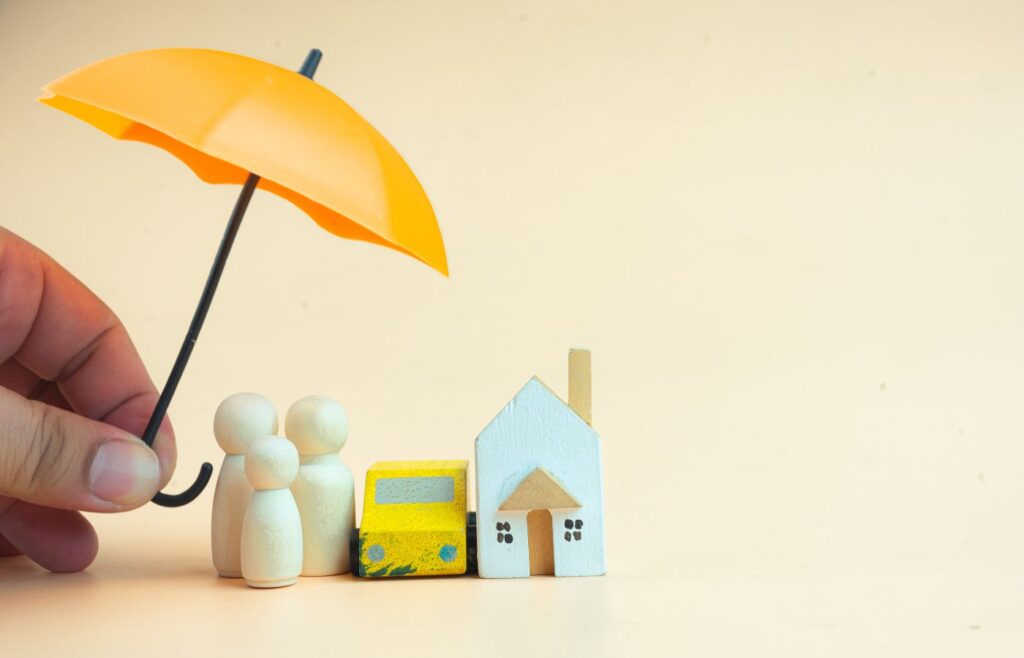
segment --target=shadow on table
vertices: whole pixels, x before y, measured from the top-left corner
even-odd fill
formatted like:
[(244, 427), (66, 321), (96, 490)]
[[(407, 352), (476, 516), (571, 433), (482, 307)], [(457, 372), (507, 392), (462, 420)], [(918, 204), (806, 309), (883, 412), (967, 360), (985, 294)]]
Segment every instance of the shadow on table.
[(45, 589), (79, 588), (114, 582), (131, 585), (143, 585), (167, 582), (172, 579), (177, 582), (191, 581), (200, 586), (215, 586), (220, 588), (245, 587), (243, 580), (218, 578), (209, 564), (196, 561), (179, 561), (160, 559), (121, 552), (112, 552), (108, 555), (101, 555), (94, 564), (84, 571), (75, 573), (52, 573), (41, 567), (26, 556), (0, 557), (0, 590), (9, 593), (15, 590), (23, 592)]

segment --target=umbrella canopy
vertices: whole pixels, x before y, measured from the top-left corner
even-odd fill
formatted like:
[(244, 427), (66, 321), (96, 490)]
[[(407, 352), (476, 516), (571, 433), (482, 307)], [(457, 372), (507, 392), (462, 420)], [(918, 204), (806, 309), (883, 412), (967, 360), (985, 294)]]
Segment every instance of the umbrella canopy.
[(295, 204), (328, 231), (342, 237), (376, 243), (413, 256), (446, 276), (447, 262), (441, 234), (429, 200), (410, 168), (380, 133), (333, 92), (297, 73), (259, 60), (216, 50), (173, 48), (126, 53), (88, 65), (45, 85), (41, 102), (82, 119), (115, 138), (145, 142), (173, 153), (206, 182), (243, 184), (251, 171), (261, 177), (258, 186)]
[[(412, 256), (447, 276), (446, 252), (429, 200), (407, 164), (374, 128), (335, 95), (311, 80), (322, 56), (318, 49), (311, 50), (298, 74), (258, 60), (224, 52), (192, 49), (160, 49), (125, 54), (88, 65), (47, 85), (40, 101), (86, 121), (114, 137), (154, 144), (177, 156), (206, 182), (243, 184), (184, 341), (141, 439), (151, 446), (187, 364), (211, 304), (236, 235), (255, 189), (259, 186), (292, 202), (327, 230), (342, 237), (380, 244)], [(214, 468), (205, 462), (194, 484), (178, 495), (158, 493), (153, 502), (170, 507), (187, 504), (203, 491)]]

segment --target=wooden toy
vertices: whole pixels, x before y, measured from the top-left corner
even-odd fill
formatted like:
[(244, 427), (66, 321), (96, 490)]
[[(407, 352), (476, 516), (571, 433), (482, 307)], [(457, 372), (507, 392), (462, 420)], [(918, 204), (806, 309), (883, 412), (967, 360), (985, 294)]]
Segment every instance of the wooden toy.
[(340, 461), (339, 452), (346, 442), (348, 435), (348, 420), (345, 410), (339, 403), (322, 396), (309, 396), (296, 401), (287, 412), (285, 424), (285, 435), (296, 447), (300, 456), (298, 474), (291, 487), (301, 517), (303, 540), (303, 560), (301, 576), (323, 576), (348, 572), (350, 568), (349, 546), (351, 533), (355, 526), (354, 485), (352, 472)]
[(303, 557), (302, 525), (298, 509), (289, 487), (297, 475), (299, 464), (298, 454), (293, 444), (282, 437), (269, 436), (254, 440), (245, 456), (245, 473), (254, 490), (244, 518), (241, 545), (241, 570), (247, 584), (256, 588), (272, 588), (295, 584), (301, 572)]
[(589, 576), (605, 574), (602, 482), (600, 438), (591, 427), (591, 392), (590, 353), (584, 349), (569, 351), (569, 405), (534, 376), (481, 432), (476, 441), (478, 543), (477, 552), (479, 576), (486, 578), (507, 578), (546, 574), (561, 576)]
[[(39, 101), (87, 122), (115, 138), (150, 143), (176, 156), (204, 181), (242, 185), (188, 331), (141, 440), (151, 447), (189, 359), (213, 299), (240, 225), (257, 187), (289, 200), (327, 231), (341, 237), (383, 245), (419, 260), (447, 277), (447, 260), (442, 237), (430, 202), (411, 169), (383, 136), (341, 99), (312, 80), (321, 59), (321, 51), (312, 49), (297, 74), (271, 64), (231, 53), (202, 49), (160, 48), (124, 54), (87, 65), (46, 85)], [(193, 485), (180, 494), (158, 493), (152, 502), (171, 507), (187, 504), (201, 494), (213, 471), (212, 465), (204, 463)]]
[(352, 570), (357, 576), (382, 577), (442, 575), (464, 574), (475, 567), (469, 547), (473, 545), (472, 518), (467, 516), (467, 461), (404, 461), (375, 463), (367, 472), (362, 520), (362, 526), (353, 532)]
[(278, 418), (272, 403), (266, 397), (253, 393), (238, 393), (227, 398), (219, 405), (214, 418), (214, 435), (219, 445), (226, 453), (219, 472), (214, 495), (211, 519), (211, 541), (213, 564), (220, 576), (238, 578), (242, 576), (240, 558), (241, 533), (244, 516), (253, 490), (245, 474), (245, 452), (256, 439), (278, 433)]

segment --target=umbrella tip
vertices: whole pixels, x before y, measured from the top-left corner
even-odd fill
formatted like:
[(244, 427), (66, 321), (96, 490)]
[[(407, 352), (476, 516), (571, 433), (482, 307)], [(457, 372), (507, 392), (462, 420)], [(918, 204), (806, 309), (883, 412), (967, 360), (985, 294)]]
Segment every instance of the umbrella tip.
[(299, 71), (300, 74), (308, 78), (312, 79), (314, 75), (322, 57), (322, 51), (316, 48), (311, 49)]

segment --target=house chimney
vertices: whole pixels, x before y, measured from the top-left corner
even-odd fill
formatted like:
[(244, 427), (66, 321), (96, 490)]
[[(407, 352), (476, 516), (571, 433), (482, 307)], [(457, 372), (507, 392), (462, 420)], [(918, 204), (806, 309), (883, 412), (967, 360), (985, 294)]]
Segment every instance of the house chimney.
[(591, 354), (589, 350), (583, 349), (569, 349), (569, 384), (568, 403), (571, 409), (589, 425), (592, 421), (591, 376)]

